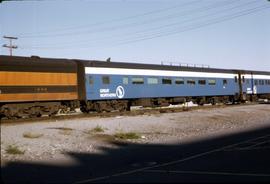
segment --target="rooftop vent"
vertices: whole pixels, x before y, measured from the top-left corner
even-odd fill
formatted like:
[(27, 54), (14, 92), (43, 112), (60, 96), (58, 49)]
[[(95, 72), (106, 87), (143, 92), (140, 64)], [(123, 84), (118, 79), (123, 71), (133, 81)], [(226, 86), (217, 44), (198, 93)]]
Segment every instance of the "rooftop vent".
[(199, 68), (210, 68), (210, 65), (200, 64), (183, 63), (173, 62), (163, 62), (162, 60), (161, 65), (164, 65), (175, 66), (184, 67)]
[(40, 57), (35, 55), (32, 55), (31, 58), (34, 59), (40, 59)]

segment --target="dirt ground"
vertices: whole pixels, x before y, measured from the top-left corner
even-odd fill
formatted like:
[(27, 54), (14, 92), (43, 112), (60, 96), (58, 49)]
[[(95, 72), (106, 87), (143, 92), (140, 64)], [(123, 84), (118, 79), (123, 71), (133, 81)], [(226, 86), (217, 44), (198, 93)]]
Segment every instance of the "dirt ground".
[(102, 118), (98, 117), (85, 118), (57, 121), (56, 120), (43, 122), (16, 124), (1, 124), (1, 167), (11, 161), (44, 162), (54, 164), (60, 163), (69, 163), (75, 162), (63, 153), (66, 152), (101, 153), (101, 147), (107, 147), (112, 148), (116, 147), (115, 141), (119, 141), (127, 143), (132, 142), (147, 144), (159, 143), (160, 144), (167, 144), (177, 142), (184, 142), (207, 137), (227, 134), (263, 126), (270, 125), (270, 104), (260, 104), (256, 105), (234, 106), (227, 106), (223, 108), (205, 109), (200, 109), (175, 113), (163, 113), (133, 116), (122, 116)]

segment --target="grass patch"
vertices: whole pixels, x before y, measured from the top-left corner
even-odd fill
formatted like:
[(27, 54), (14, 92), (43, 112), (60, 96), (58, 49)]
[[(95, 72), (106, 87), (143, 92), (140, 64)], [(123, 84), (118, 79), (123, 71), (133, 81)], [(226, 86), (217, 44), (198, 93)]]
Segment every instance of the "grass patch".
[(72, 131), (73, 129), (72, 128), (64, 127), (57, 127), (52, 129), (56, 129), (64, 131)]
[(96, 127), (90, 130), (84, 132), (87, 134), (100, 133), (104, 132), (106, 128), (101, 127), (103, 126), (97, 125)]
[(24, 154), (25, 151), (20, 150), (18, 147), (18, 146), (13, 145), (9, 145), (6, 149), (6, 153), (11, 154)]
[(121, 131), (120, 133), (116, 133), (114, 136), (115, 138), (123, 140), (130, 139), (138, 139), (142, 137), (138, 134), (134, 132), (122, 133)]
[(114, 136), (106, 134), (96, 134), (91, 136), (90, 135), (89, 139), (93, 139), (105, 142), (113, 142), (114, 140)]
[(98, 125), (90, 131), (98, 133), (100, 132), (104, 132), (106, 130), (104, 128)]
[(66, 135), (70, 135), (74, 129), (66, 127), (52, 127), (47, 129), (54, 129), (59, 130), (59, 134)]
[(71, 135), (72, 131), (72, 129), (67, 129), (65, 130), (59, 130), (59, 134), (66, 135)]
[(25, 138), (29, 138), (34, 139), (35, 138), (39, 138), (43, 136), (43, 134), (33, 133), (29, 132), (25, 132), (24, 134), (23, 132), (23, 137)]

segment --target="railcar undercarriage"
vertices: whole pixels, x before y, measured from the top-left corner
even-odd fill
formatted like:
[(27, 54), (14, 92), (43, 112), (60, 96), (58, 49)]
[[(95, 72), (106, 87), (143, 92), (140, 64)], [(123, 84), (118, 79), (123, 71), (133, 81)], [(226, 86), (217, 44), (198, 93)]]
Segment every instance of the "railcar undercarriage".
[(82, 101), (80, 105), (80, 110), (84, 113), (94, 112), (98, 112), (125, 111), (129, 111), (132, 105), (133, 106), (152, 107), (152, 108), (157, 107), (165, 107), (170, 105), (174, 105), (181, 104), (192, 101), (195, 104), (202, 105), (210, 103), (214, 105), (217, 103), (225, 103), (223, 104), (239, 102), (238, 98), (240, 97), (236, 96), (209, 96), (207, 97), (181, 97), (159, 98), (152, 98), (136, 99), (118, 100), (114, 100), (92, 101)]
[(67, 113), (74, 111), (77, 106), (78, 108), (78, 102), (72, 101), (65, 101), (63, 102), (43, 102), (23, 103), (13, 103), (1, 104), (0, 107), (0, 114), (1, 118), (5, 117), (9, 119), (14, 118), (25, 118), (40, 117), (43, 115), (53, 116), (57, 114), (58, 112)]
[(116, 110), (121, 111), (131, 110), (129, 109), (130, 105), (128, 100), (107, 100), (105, 101), (93, 101), (81, 102), (80, 109), (83, 113), (87, 113), (91, 111), (102, 112), (108, 112)]
[(6, 118), (10, 119), (17, 118), (27, 118), (40, 117), (44, 115), (53, 116), (59, 113), (67, 114), (75, 111), (76, 108), (80, 107), (80, 110), (84, 113), (95, 112), (128, 111), (130, 110), (131, 106), (153, 107), (165, 107), (170, 105), (174, 105), (181, 104), (188, 102), (193, 102), (193, 103), (201, 106), (205, 104), (210, 104), (214, 105), (218, 103), (238, 103), (248, 101), (256, 101), (260, 98), (266, 99), (270, 100), (270, 94), (262, 94), (258, 95), (244, 95), (241, 101), (238, 95), (228, 96), (214, 96), (186, 97), (181, 97), (159, 98), (131, 99), (123, 100), (114, 100), (92, 101), (78, 101), (44, 102), (22, 103), (10, 103), (0, 104), (0, 118)]

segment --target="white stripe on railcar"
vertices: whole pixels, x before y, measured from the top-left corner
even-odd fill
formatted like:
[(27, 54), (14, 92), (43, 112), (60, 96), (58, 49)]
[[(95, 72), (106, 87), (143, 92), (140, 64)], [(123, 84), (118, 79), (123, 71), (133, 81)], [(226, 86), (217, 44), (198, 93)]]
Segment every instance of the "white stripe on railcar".
[(198, 77), (217, 78), (233, 78), (238, 75), (235, 74), (225, 73), (217, 73), (203, 72), (199, 72), (179, 71), (160, 70), (142, 69), (134, 69), (116, 68), (112, 68), (94, 67), (85, 67), (85, 73), (88, 74), (94, 74), (113, 75), (128, 75), (147, 76), (159, 76), (178, 77)]
[[(253, 79), (270, 79), (270, 75), (253, 75)], [(251, 74), (243, 74), (245, 75), (241, 75), (243, 76), (247, 79), (251, 79), (252, 78)]]

